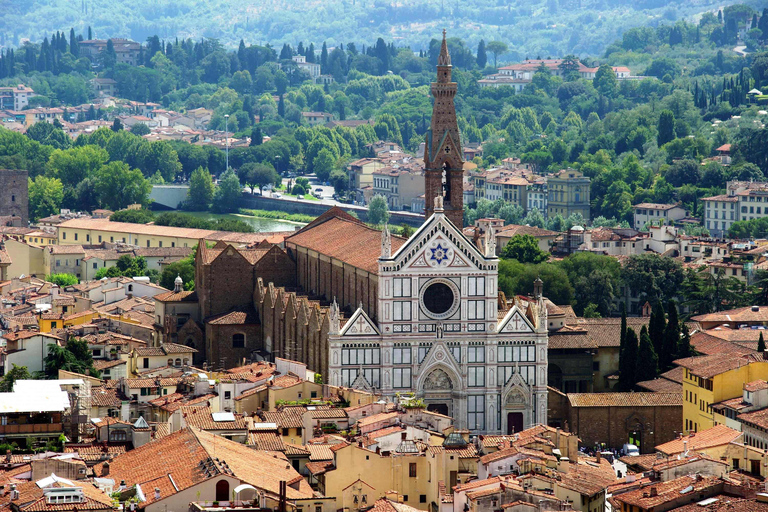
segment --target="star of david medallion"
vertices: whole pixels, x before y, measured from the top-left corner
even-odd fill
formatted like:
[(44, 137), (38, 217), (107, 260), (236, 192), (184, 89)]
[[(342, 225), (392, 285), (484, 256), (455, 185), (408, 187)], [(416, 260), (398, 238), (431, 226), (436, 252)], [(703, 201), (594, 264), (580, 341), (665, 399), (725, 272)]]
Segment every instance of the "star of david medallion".
[(437, 262), (438, 265), (447, 260), (448, 258), (448, 248), (443, 248), (439, 242), (437, 247), (431, 249), (431, 255), (430, 259)]

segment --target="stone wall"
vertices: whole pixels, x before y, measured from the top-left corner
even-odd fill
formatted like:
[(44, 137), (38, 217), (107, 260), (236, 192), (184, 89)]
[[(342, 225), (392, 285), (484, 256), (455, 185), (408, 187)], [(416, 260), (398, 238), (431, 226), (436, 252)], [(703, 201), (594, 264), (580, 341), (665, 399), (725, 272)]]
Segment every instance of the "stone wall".
[(28, 208), (28, 172), (25, 170), (16, 170), (0, 169), (0, 216), (14, 215), (21, 218), (21, 226), (26, 227), (29, 221)]
[(593, 407), (569, 407), (568, 420), (568, 429), (582, 439), (582, 445), (590, 447), (598, 443), (605, 443), (608, 448), (620, 448), (629, 441), (630, 433), (637, 432), (640, 439), (640, 453), (654, 453), (654, 446), (676, 439), (676, 432), (682, 431), (682, 405), (668, 406), (626, 407), (618, 403), (611, 406)]

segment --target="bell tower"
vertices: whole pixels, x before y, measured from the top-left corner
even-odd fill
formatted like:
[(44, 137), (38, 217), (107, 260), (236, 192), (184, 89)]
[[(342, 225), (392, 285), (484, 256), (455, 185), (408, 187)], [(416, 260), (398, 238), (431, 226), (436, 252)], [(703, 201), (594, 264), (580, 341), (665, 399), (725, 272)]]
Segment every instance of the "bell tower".
[(431, 93), (434, 98), (433, 111), (430, 128), (425, 137), (425, 215), (428, 219), (434, 212), (435, 198), (439, 196), (443, 198), (445, 216), (459, 229), (463, 229), (463, 161), (455, 109), (454, 100), (457, 90), (457, 83), (451, 80), (452, 65), (447, 46), (445, 29), (443, 31), (443, 38), (437, 65), (437, 81), (431, 84)]

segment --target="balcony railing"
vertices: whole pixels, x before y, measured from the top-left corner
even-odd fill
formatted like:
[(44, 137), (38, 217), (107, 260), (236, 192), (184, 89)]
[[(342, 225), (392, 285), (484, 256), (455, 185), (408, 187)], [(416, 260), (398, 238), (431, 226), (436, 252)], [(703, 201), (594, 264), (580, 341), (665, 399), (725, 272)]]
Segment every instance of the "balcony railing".
[(63, 432), (62, 423), (43, 423), (41, 424), (20, 424), (0, 425), (0, 435), (26, 434), (49, 433)]

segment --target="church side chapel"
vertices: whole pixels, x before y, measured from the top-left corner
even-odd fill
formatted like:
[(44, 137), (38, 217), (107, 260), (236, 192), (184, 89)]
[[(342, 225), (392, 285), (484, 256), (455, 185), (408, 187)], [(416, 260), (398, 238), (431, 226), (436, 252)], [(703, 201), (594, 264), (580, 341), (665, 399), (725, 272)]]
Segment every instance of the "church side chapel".
[(444, 32), (437, 68), (437, 81), (430, 86), (434, 100), (433, 115), (425, 149), (427, 221), (406, 241), (394, 240), (386, 226), (382, 232), (378, 262), (375, 314), (361, 304), (342, 325), (339, 305), (334, 301), (329, 310), (329, 384), (377, 391), (390, 398), (411, 393), (432, 412), (453, 417), (456, 427), (478, 433), (516, 433), (537, 423), (547, 423), (547, 310), (540, 279), (536, 281), (534, 297), (506, 299), (498, 289), (498, 265), (493, 229), (475, 244), (462, 234), (463, 212), (463, 162), (454, 104), (457, 84), (451, 81), (451, 63)]

